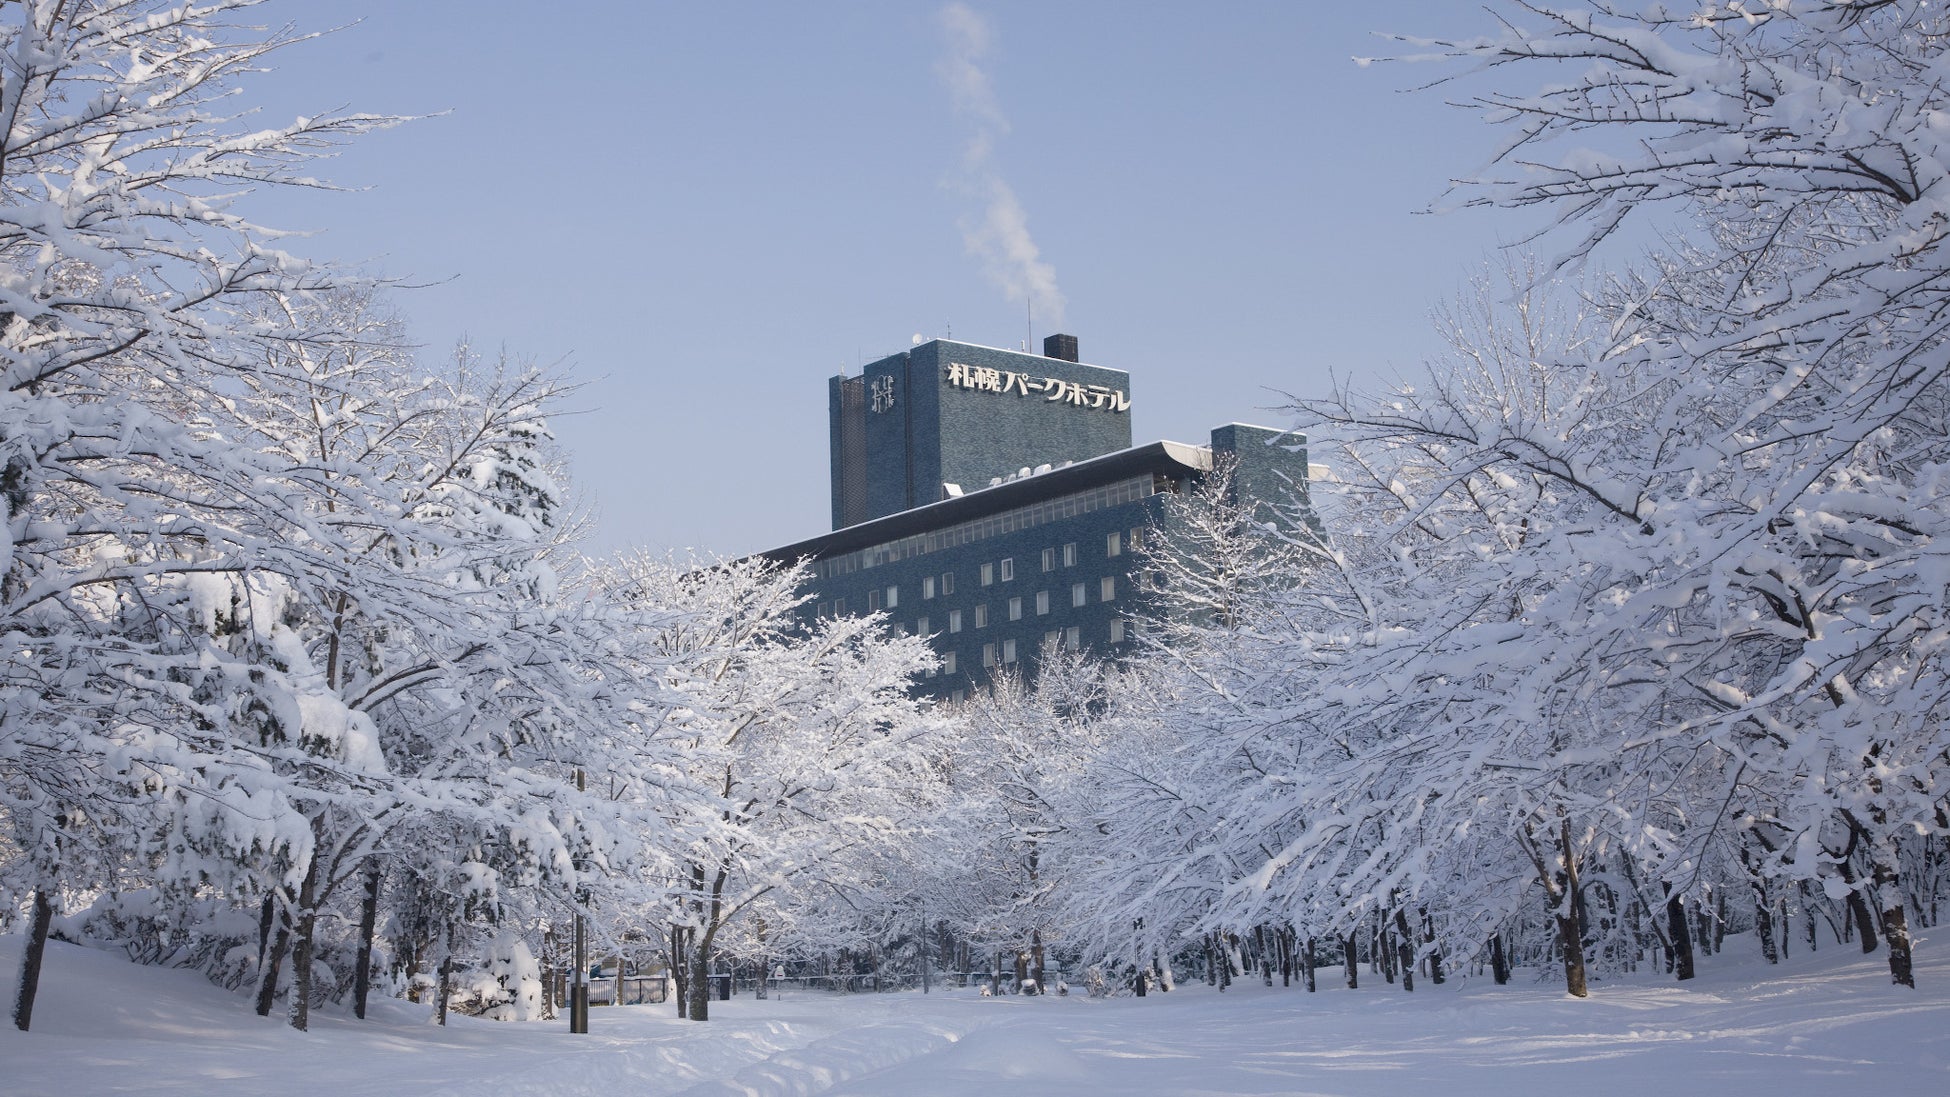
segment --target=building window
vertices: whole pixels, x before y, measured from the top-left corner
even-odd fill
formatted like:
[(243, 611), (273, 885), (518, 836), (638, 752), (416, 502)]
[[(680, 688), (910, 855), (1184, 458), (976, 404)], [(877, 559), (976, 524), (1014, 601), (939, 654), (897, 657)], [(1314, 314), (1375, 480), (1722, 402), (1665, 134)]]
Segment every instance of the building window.
[(1110, 621), (1110, 642), (1114, 644), (1122, 644), (1125, 639), (1125, 622), (1122, 618)]
[(1103, 576), (1100, 581), (1100, 600), (1104, 602), (1112, 601), (1116, 594), (1116, 578), (1112, 576)]
[(1002, 663), (1007, 664), (1014, 664), (1017, 658), (1015, 639), (1011, 638), (1003, 640), (1002, 653)]
[(1002, 581), (1011, 581), (1014, 577), (1014, 563), (1013, 558), (1005, 558), (1000, 561), (1000, 577)]
[(937, 666), (930, 665), (925, 672), (925, 677), (931, 679), (937, 676), (939, 670)]
[(941, 656), (941, 668), (944, 673), (949, 674), (954, 674), (957, 670), (957, 656), (955, 651), (948, 651)]
[(916, 627), (916, 634), (924, 637), (931, 635), (930, 625), (930, 621), (928, 617), (924, 616), (919, 618)]
[(952, 690), (949, 696), (949, 700), (951, 704), (961, 704), (965, 699), (965, 690), (960, 689)]
[(1061, 634), (1058, 630), (1051, 630), (1044, 633), (1043, 644), (1046, 649), (1050, 649), (1055, 648), (1059, 645)]
[(1064, 567), (1074, 566), (1077, 562), (1077, 543), (1065, 543), (1062, 549), (1062, 563)]
[(1041, 553), (1042, 572), (1047, 573), (1056, 569), (1056, 549), (1052, 547), (1045, 547)]
[(1135, 527), (1130, 530), (1129, 539), (1129, 545), (1132, 551), (1137, 551), (1143, 546), (1143, 529), (1140, 527)]
[(882, 594), (880, 590), (876, 589), (868, 592), (867, 612), (872, 613), (879, 612), (882, 607)]
[(898, 606), (898, 586), (888, 586), (885, 590), (885, 597), (884, 602), (885, 608), (891, 610)]
[(988, 643), (983, 645), (982, 652), (982, 664), (984, 668), (989, 668), (996, 665), (996, 647), (994, 643)]
[(1035, 597), (1036, 611), (1037, 615), (1048, 615), (1050, 608), (1050, 598), (1048, 590), (1037, 592)]
[(1070, 626), (1065, 631), (1064, 645), (1074, 652), (1081, 649), (1080, 626)]
[(954, 574), (951, 572), (944, 572), (940, 578), (940, 592), (943, 597), (950, 596), (954, 593), (955, 588), (954, 581)]
[(929, 600), (934, 598), (936, 594), (936, 585), (934, 577), (930, 576), (922, 577), (921, 584), (921, 596), (923, 600)]
[(962, 611), (958, 609), (949, 610), (948, 621), (948, 630), (950, 634), (962, 632)]
[(844, 616), (847, 612), (846, 598), (836, 598), (833, 603), (833, 611), (836, 616)]
[(819, 602), (817, 608), (817, 616), (821, 618), (827, 617), (831, 615), (831, 605), (827, 602)]
[(1018, 596), (1012, 597), (1008, 600), (1008, 620), (1013, 621), (1021, 620), (1022, 614), (1022, 598)]
[(1072, 585), (1071, 592), (1071, 606), (1080, 607), (1087, 604), (1087, 583), (1079, 582)]
[(1118, 557), (1122, 551), (1122, 531), (1112, 531), (1106, 535), (1106, 557)]
[(992, 585), (994, 581), (993, 563), (985, 562), (980, 565), (980, 585), (986, 587)]
[(974, 608), (974, 627), (978, 629), (986, 627), (987, 623), (987, 608), (985, 603), (977, 604)]

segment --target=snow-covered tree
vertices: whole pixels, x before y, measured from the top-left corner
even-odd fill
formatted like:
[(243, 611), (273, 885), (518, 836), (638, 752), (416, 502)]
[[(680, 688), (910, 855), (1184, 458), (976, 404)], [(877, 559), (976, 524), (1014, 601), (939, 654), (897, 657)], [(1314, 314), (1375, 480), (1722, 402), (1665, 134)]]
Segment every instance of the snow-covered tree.
[(0, 691), (8, 696), (0, 746), (7, 825), (23, 854), (9, 863), (9, 895), (31, 893), (35, 916), (16, 1000), (16, 1022), (25, 1028), (56, 878), (44, 870), (55, 850), (91, 845), (104, 860), (130, 849), (129, 830), (106, 826), (110, 818), (171, 782), (220, 773), (226, 747), (204, 739), (180, 687), (203, 674), (185, 575), (230, 567), (212, 558), (248, 545), (222, 521), (255, 483), (254, 463), (228, 439), (198, 430), (173, 413), (185, 388), (201, 392), (235, 369), (250, 332), (229, 305), (265, 291), (302, 292), (328, 284), (332, 276), (277, 251), (245, 212), (247, 193), (263, 185), (314, 185), (303, 164), (388, 119), (328, 113), (270, 127), (240, 116), (227, 99), (240, 77), (301, 36), (242, 28), (231, 21), (250, 0), (189, 3), (29, 0), (0, 10), (0, 492), (5, 510), (0, 545)]
[(934, 906), (938, 917), (960, 937), (985, 950), (1005, 950), (1013, 956), (1018, 988), (1030, 981), (1044, 989), (1047, 949), (1061, 945), (1067, 933), (1060, 911), (1060, 896), (1072, 882), (1066, 870), (1067, 853), (1077, 847), (1073, 830), (1090, 825), (1080, 814), (1089, 765), (1100, 749), (1099, 734), (1111, 705), (1107, 668), (1086, 654), (1049, 645), (1039, 654), (1033, 687), (1014, 674), (1003, 673), (954, 712), (956, 745), (946, 764), (953, 791), (929, 856), (933, 862), (957, 867)]
[(1763, 849), (1769, 872), (1875, 898), (1895, 981), (1911, 982), (1904, 848), (1943, 837), (1942, 722), (1931, 715), (1946, 681), (1938, 656), (1947, 586), (1935, 566), (1944, 514), (1936, 484), (1945, 456), (1944, 413), (1950, 350), (1942, 329), (1950, 248), (1950, 147), (1936, 121), (1946, 107), (1940, 60), (1950, 17), (1931, 4), (1892, 2), (1728, 5), (1678, 12), (1656, 5), (1560, 11), (1525, 4), (1503, 35), (1446, 46), (1446, 54), (1504, 74), (1550, 69), (1539, 90), (1493, 95), (1494, 115), (1514, 128), (1499, 165), (1472, 182), (1471, 201), (1546, 206), (1579, 232), (1576, 255), (1648, 205), (1683, 202), (1710, 228), (1698, 246), (1622, 292), (1618, 317), (1639, 343), (1607, 363), (1603, 379), (1616, 395), (1642, 401), (1655, 433), (1611, 461), (1608, 478), (1564, 478), (1619, 515), (1642, 583), (1606, 594), (1619, 606), (1594, 633), (1625, 642), (1650, 630), (1653, 602), (1693, 610), (1700, 623), (1662, 651), (1712, 712), (1666, 724), (1669, 736), (1703, 743), (1767, 777), (1739, 824)]
[(674, 698), (665, 720), (645, 730), (659, 737), (672, 766), (656, 806), (672, 842), (675, 872), (664, 882), (663, 912), (683, 1016), (708, 1019), (709, 975), (720, 937), (769, 898), (780, 909), (823, 902), (850, 889), (867, 859), (854, 857), (877, 843), (898, 842), (919, 819), (939, 780), (935, 757), (944, 724), (906, 693), (931, 658), (924, 640), (891, 634), (880, 617), (830, 617), (805, 626), (795, 612), (804, 601), (802, 571), (756, 560), (683, 564), (636, 555), (616, 563), (606, 588), (619, 604), (671, 612), (671, 621), (641, 640), (666, 664), (665, 682)]

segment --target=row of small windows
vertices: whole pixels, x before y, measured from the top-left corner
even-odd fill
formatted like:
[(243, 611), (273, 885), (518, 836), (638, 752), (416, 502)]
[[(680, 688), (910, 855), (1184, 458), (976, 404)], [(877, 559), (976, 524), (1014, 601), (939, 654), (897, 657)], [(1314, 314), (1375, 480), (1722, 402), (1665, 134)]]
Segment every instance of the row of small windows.
[[(891, 586), (868, 592), (868, 613), (897, 609), (899, 602), (898, 586)], [(1099, 602), (1113, 602), (1117, 596), (1117, 576), (1101, 576), (1097, 582)], [(1073, 608), (1088, 606), (1089, 583), (1076, 581), (1069, 587), (1069, 605)], [(1052, 592), (1046, 589), (1035, 592), (1033, 602), (1035, 615), (1042, 616), (1052, 612)], [(818, 604), (817, 612), (820, 616), (843, 615), (847, 612), (846, 599), (840, 598)], [(1024, 600), (1022, 596), (1011, 596), (1006, 603), (1007, 620), (1020, 621), (1024, 614)], [(947, 611), (947, 632), (958, 633), (963, 630), (964, 612), (958, 608)], [(988, 623), (988, 603), (979, 603), (972, 607), (973, 628), (985, 628)], [(924, 636), (932, 634), (930, 616), (920, 616), (915, 627), (915, 633)]]
[[(1017, 642), (1011, 638), (998, 643), (985, 644), (982, 653), (983, 667), (991, 669), (997, 666), (1014, 664), (1017, 660)], [(1044, 643), (1052, 646), (1060, 644), (1072, 650), (1081, 650), (1080, 628), (1073, 626), (1059, 632), (1054, 630), (1045, 633)], [(1133, 636), (1125, 620), (1120, 619), (1110, 622), (1109, 637), (1112, 644), (1120, 645)], [(932, 678), (942, 675), (954, 675), (957, 670), (957, 659), (955, 651), (942, 654), (938, 669), (929, 672), (927, 677)], [(950, 691), (947, 698), (950, 703), (958, 704), (966, 700), (967, 690), (958, 688)]]
[[(982, 563), (979, 567), (979, 584), (985, 587), (995, 585), (998, 573), (1002, 582), (1013, 581), (1015, 576), (1015, 558), (1003, 558), (999, 561)], [(952, 596), (955, 590), (954, 573), (950, 570), (938, 576), (924, 576), (920, 582), (920, 595), (923, 600)], [(1078, 556), (1076, 543), (1072, 542), (1059, 547), (1053, 546), (1042, 549), (1042, 570), (1046, 573), (1056, 571), (1060, 559), (1062, 567), (1074, 566)], [(898, 584), (869, 591), (867, 613), (896, 609), (899, 604)], [(1106, 534), (1106, 558), (1121, 556), (1126, 544), (1124, 531), (1116, 530)], [(818, 606), (819, 615), (847, 612), (844, 598)], [(1142, 527), (1130, 529), (1128, 545), (1134, 550), (1141, 545)], [(1071, 605), (1085, 605), (1080, 592), (1083, 584), (1076, 584)], [(1047, 594), (1039, 594), (1039, 603), (1046, 602)], [(1041, 605), (1037, 612), (1047, 613), (1047, 605)], [(1111, 594), (1104, 594), (1103, 599), (1109, 601)]]
[[(982, 652), (982, 667), (987, 668), (1017, 663), (1018, 641), (1012, 638), (1005, 638), (997, 642), (983, 644)], [(1042, 640), (1046, 646), (1078, 651), (1082, 649), (1081, 626), (1070, 626), (1064, 629), (1046, 631)], [(1112, 644), (1124, 644), (1129, 634), (1126, 620), (1117, 619), (1110, 622), (1109, 639)], [(954, 652), (945, 654), (942, 663), (942, 671), (953, 674), (955, 663)]]
[(1177, 484), (1168, 476), (1161, 473), (1131, 479), (925, 533), (821, 560), (814, 565), (818, 578), (827, 579), (1004, 534), (1011, 533), (1106, 508), (1136, 502), (1156, 493), (1176, 491)]
[[(1099, 601), (1107, 603), (1114, 601), (1117, 593), (1117, 577), (1105, 576), (1098, 580)], [(1070, 606), (1074, 608), (1087, 606), (1089, 585), (1083, 581), (1070, 585)], [(1034, 593), (1034, 613), (1040, 617), (1051, 612), (1052, 591), (1043, 590)], [(1013, 596), (1006, 601), (1007, 620), (1016, 621), (1023, 619), (1024, 599), (1020, 596)], [(963, 629), (964, 617), (962, 609), (948, 610), (946, 621), (948, 633), (960, 633)], [(985, 628), (988, 623), (987, 603), (979, 603), (972, 607), (974, 628)], [(928, 636), (933, 634), (932, 619), (925, 615), (918, 618), (914, 630), (917, 635)]]

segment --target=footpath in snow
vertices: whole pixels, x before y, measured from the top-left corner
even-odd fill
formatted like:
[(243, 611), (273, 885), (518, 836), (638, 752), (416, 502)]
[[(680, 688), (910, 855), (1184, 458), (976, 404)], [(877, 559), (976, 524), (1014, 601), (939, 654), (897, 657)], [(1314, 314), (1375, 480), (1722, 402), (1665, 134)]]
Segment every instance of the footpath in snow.
[[(1325, 985), (1319, 994), (1241, 982), (1223, 995), (1199, 984), (1148, 999), (980, 998), (968, 991), (847, 996), (788, 992), (782, 1000), (716, 1002), (708, 1024), (678, 1021), (669, 1006), (593, 1010), (590, 1036), (569, 1036), (563, 1023), (498, 1024), (458, 1016), (442, 1030), (423, 1008), (387, 1000), (366, 1023), (326, 1009), (306, 1035), (252, 1015), (245, 1000), (212, 987), (195, 973), (135, 967), (117, 955), (52, 943), (33, 1033), (0, 1032), (0, 1095), (30, 1097), (111, 1094), (312, 1097), (461, 1094), (665, 1097), (1054, 1097), (1058, 1095), (1403, 1095), (1634, 1094), (1699, 1090), (1727, 1097), (1950, 1092), (1950, 958), (1939, 960), (1924, 942), (1918, 992), (1889, 986), (1883, 960), (1834, 949), (1775, 967), (1720, 956), (1686, 987), (1661, 980), (1600, 984), (1588, 1001), (1568, 1000), (1554, 984), (1530, 979), (1499, 989), (1486, 979), (1406, 992), (1374, 979), (1357, 992)], [(0, 970), (14, 971), (18, 938), (0, 938)]]

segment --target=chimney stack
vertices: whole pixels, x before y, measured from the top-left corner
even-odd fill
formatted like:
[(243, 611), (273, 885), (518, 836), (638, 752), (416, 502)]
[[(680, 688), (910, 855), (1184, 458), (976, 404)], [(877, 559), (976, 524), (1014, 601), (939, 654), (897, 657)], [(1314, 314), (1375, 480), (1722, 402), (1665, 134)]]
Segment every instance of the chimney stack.
[(1053, 334), (1045, 338), (1043, 357), (1075, 363), (1079, 362), (1078, 340), (1076, 336), (1067, 334)]

